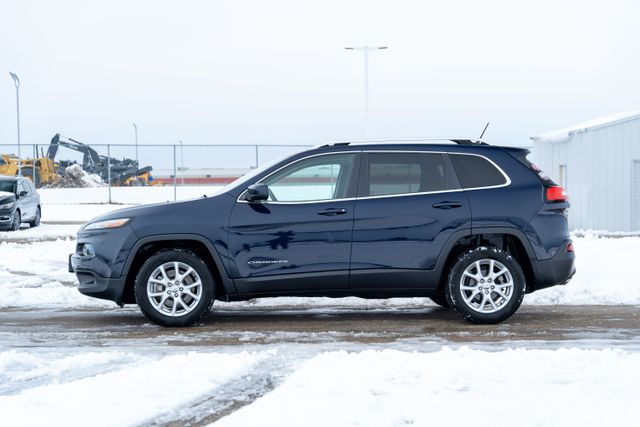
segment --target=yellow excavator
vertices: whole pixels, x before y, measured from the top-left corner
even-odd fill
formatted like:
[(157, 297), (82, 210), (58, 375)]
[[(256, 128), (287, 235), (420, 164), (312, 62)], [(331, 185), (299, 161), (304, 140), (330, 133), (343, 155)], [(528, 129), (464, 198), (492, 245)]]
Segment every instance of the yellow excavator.
[(58, 167), (53, 160), (47, 157), (40, 157), (33, 159), (22, 159), (20, 163), (22, 168), (19, 168), (19, 160), (16, 156), (9, 154), (0, 154), (0, 175), (17, 176), (20, 169), (20, 174), (32, 180), (37, 187), (53, 183), (61, 178), (57, 173)]

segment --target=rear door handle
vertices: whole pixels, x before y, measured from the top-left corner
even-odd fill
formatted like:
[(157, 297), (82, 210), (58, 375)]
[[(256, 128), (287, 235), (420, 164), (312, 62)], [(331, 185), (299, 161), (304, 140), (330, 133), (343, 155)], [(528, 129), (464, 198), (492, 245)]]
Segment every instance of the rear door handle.
[(439, 202), (432, 205), (434, 207), (432, 208), (443, 209), (447, 209), (458, 208), (462, 206), (462, 202), (454, 201), (442, 201), (444, 202)]
[(330, 216), (341, 215), (347, 213), (347, 209), (343, 208), (329, 208), (316, 212), (320, 215)]

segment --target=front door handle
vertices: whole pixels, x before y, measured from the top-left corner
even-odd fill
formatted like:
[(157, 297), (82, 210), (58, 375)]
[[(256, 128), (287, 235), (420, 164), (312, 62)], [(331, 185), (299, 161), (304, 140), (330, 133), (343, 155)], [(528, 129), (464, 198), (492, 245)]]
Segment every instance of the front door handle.
[(341, 215), (347, 213), (347, 209), (343, 208), (329, 208), (316, 212), (320, 215), (330, 216)]
[(462, 202), (454, 201), (442, 201), (444, 202), (439, 202), (432, 205), (434, 207), (432, 208), (443, 209), (447, 209), (458, 208), (462, 206)]

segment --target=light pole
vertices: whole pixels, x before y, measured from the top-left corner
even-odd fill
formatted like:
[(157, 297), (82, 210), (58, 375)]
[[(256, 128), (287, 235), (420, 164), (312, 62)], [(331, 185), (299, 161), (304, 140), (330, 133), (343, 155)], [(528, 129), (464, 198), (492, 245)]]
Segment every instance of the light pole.
[(369, 113), (369, 87), (368, 64), (368, 56), (370, 51), (379, 50), (383, 50), (389, 48), (386, 46), (365, 46), (359, 47), (345, 47), (346, 50), (360, 51), (363, 52), (364, 62), (364, 93), (365, 101), (364, 99), (365, 117), (365, 128), (364, 130), (365, 138), (368, 137)]
[(15, 73), (11, 72), (10, 71), (10, 75), (14, 82), (16, 90), (16, 100), (17, 122), (17, 129), (18, 151), (18, 175), (22, 174), (21, 173), (21, 150), (20, 127), (20, 112), (19, 93), (20, 81), (18, 77)]
[(133, 127), (134, 127), (135, 139), (135, 159), (139, 167), (138, 158), (138, 129), (136, 123), (132, 123)]

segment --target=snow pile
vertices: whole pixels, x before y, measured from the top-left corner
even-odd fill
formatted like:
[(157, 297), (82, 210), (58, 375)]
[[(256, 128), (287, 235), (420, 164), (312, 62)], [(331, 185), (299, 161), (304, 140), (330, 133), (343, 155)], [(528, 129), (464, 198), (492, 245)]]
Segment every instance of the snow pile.
[[(189, 404), (200, 396), (209, 394), (234, 378), (245, 374), (256, 363), (271, 356), (273, 352), (224, 354), (191, 352), (158, 358), (138, 355), (134, 357), (118, 354), (102, 355), (94, 353), (80, 354), (60, 364), (42, 359), (39, 368), (33, 356), (27, 355), (26, 363), (16, 358), (17, 352), (0, 353), (0, 373), (7, 371), (23, 371), (23, 375), (10, 373), (5, 376), (8, 380), (24, 379), (34, 375), (41, 376), (48, 370), (52, 377), (49, 382), (23, 390), (16, 394), (0, 396), (0, 425), (40, 426), (45, 425), (86, 426), (120, 426), (140, 424)], [(128, 362), (117, 369), (78, 379), (69, 379), (64, 373), (70, 361), (84, 368), (94, 363), (109, 370), (109, 360)]]
[(91, 188), (105, 186), (105, 184), (99, 175), (95, 174), (91, 174), (83, 170), (80, 164), (74, 164), (65, 168), (65, 175), (55, 182), (47, 186), (50, 188)]
[(465, 425), (470, 423), (476, 426), (537, 426), (578, 425), (583, 426), (628, 425), (637, 407), (637, 385), (640, 380), (640, 354), (616, 350), (583, 350), (579, 349), (539, 350), (520, 349), (492, 352), (464, 348), (453, 350), (446, 347), (435, 353), (413, 353), (391, 350), (350, 353), (343, 351), (324, 353), (306, 362), (279, 387), (261, 398), (216, 423), (219, 427), (260, 425), (265, 426), (402, 426)]

